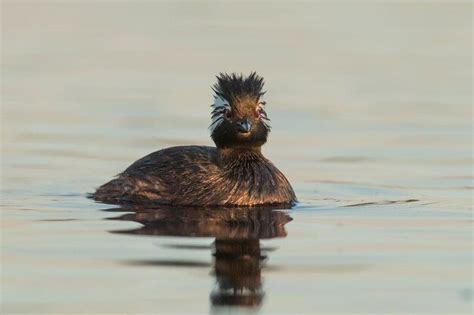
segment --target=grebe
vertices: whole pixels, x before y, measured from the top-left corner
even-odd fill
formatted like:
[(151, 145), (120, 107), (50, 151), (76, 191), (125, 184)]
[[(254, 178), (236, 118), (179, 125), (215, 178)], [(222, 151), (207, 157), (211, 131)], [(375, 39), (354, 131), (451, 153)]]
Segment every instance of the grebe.
[(150, 203), (168, 205), (193, 206), (239, 206), (282, 205), (291, 206), (296, 203), (296, 196), (288, 180), (261, 152), (262, 145), (266, 143), (270, 127), (270, 121), (265, 110), (265, 103), (262, 99), (264, 80), (254, 72), (248, 76), (220, 73), (217, 77), (217, 83), (213, 86), (214, 102), (212, 106), (210, 132), (216, 147), (202, 146), (179, 146), (167, 148), (150, 154), (136, 161), (116, 178), (99, 187), (91, 197), (98, 201), (115, 204), (137, 204)]

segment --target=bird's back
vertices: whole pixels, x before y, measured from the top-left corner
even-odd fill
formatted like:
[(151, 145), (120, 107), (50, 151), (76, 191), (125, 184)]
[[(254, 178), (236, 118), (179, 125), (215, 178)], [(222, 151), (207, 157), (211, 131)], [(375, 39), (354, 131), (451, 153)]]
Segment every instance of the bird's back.
[(179, 199), (186, 199), (185, 196), (179, 195), (194, 186), (199, 185), (203, 178), (218, 172), (216, 148), (205, 146), (177, 146), (154, 152), (138, 160), (131, 165), (116, 178), (98, 188), (92, 197), (96, 200), (111, 203), (136, 203), (151, 202), (161, 204), (174, 204)]
[(169, 148), (152, 153), (136, 161), (115, 179), (99, 187), (93, 196), (95, 200), (111, 203), (148, 203), (196, 206), (208, 205), (225, 206), (229, 205), (292, 204), (296, 198), (290, 185), (282, 173), (269, 161), (261, 155), (244, 156), (230, 165), (220, 164), (217, 148), (204, 146), (182, 146)]

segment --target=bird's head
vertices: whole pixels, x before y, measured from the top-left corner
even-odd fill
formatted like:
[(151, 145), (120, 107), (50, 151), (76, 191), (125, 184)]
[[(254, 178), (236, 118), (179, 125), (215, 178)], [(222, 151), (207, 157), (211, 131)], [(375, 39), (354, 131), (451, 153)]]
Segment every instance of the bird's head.
[(248, 77), (234, 73), (230, 74), (220, 73), (217, 77), (217, 83), (213, 86), (214, 96), (214, 104), (212, 104), (211, 121), (210, 129), (212, 138), (218, 148), (247, 147), (259, 147), (265, 143), (270, 129), (270, 121), (265, 110), (265, 101), (262, 101), (264, 80), (253, 71)]

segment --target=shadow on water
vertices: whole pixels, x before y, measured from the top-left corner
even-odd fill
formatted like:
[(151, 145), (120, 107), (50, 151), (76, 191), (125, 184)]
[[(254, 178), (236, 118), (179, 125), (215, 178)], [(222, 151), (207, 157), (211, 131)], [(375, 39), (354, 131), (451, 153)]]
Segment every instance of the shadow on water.
[[(103, 210), (105, 211), (130, 212), (109, 220), (118, 220), (131, 221), (141, 223), (142, 227), (126, 230), (112, 231), (112, 233), (140, 235), (198, 237), (214, 237), (213, 249), (213, 274), (216, 280), (216, 285), (209, 296), (213, 306), (234, 306), (257, 307), (261, 305), (264, 295), (261, 272), (269, 250), (261, 248), (260, 240), (287, 236), (284, 225), (293, 219), (285, 212), (274, 208), (211, 208), (167, 207), (163, 206), (151, 208), (126, 207)], [(170, 260), (168, 261), (136, 261), (130, 264), (135, 265), (186, 267), (209, 267), (208, 264)], [(210, 247), (196, 246), (172, 245), (176, 248), (187, 249), (206, 249)]]

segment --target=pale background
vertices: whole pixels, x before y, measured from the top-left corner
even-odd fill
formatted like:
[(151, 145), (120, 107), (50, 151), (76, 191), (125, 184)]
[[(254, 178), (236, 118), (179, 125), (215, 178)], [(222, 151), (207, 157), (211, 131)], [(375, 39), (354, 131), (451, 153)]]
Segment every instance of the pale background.
[[(127, 265), (123, 261), (169, 257), (211, 262), (210, 251), (179, 251), (159, 247), (170, 242), (209, 244), (213, 239), (140, 238), (106, 233), (137, 224), (103, 220), (112, 215), (98, 210), (108, 206), (95, 204), (84, 196), (141, 156), (167, 146), (185, 144), (212, 144), (207, 130), (214, 77), (220, 71), (257, 72), (266, 78), (267, 108), (274, 127), (264, 153), (289, 177), (302, 204), (290, 212), (295, 221), (287, 225), (288, 237), (266, 242), (279, 249), (269, 254), (268, 271), (263, 272), (265, 300), (258, 312), (269, 314), (321, 313), (470, 313), (472, 309), (472, 3), (456, 1), (405, 1), (401, 2), (319, 1), (212, 2), (200, 1), (2, 1), (1, 40), (2, 209), (1, 314), (28, 313), (54, 314), (153, 313), (217, 313), (224, 311), (210, 306), (209, 296), (214, 280), (209, 274), (210, 268), (148, 267)], [(360, 203), (374, 204), (348, 208), (342, 206)]]

